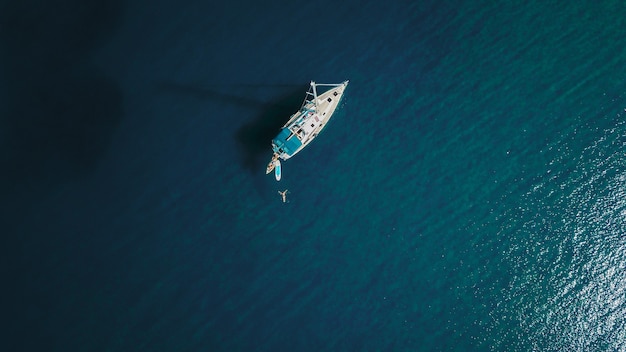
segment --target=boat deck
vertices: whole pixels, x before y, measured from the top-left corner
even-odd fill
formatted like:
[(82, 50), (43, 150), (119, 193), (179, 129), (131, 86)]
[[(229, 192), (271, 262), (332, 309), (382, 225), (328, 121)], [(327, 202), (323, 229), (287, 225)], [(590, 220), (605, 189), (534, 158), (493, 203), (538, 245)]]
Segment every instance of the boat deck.
[[(321, 131), (325, 126), (333, 114), (340, 102), (348, 82), (348, 80), (338, 85), (332, 85), (333, 88), (317, 96), (317, 100), (305, 100), (300, 110), (291, 116), (289, 120), (283, 127), (283, 129), (273, 141), (273, 147), (274, 151), (282, 160), (286, 160), (296, 154), (312, 141)], [(314, 96), (314, 94), (308, 92), (307, 95)], [(329, 86), (327, 85), (315, 85), (318, 86)], [(312, 82), (312, 87), (316, 83)]]

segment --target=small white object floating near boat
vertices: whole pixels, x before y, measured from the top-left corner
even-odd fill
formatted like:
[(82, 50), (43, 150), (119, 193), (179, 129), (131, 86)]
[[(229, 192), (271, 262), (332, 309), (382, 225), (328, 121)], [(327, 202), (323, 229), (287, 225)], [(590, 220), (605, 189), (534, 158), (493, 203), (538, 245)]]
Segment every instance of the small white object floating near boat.
[[(349, 81), (347, 80), (339, 84), (318, 84), (311, 81), (309, 90), (307, 91), (305, 100), (299, 110), (291, 116), (278, 134), (272, 141), (272, 149), (274, 153), (272, 159), (268, 165), (266, 172), (268, 174), (274, 169), (277, 182), (281, 179), (281, 165), (279, 159), (286, 160), (294, 156), (315, 139), (326, 125), (336, 110), (340, 102)], [(317, 89), (319, 87), (330, 87), (332, 88), (319, 95)]]
[(273, 170), (277, 181), (280, 181), (282, 177), (282, 169), (280, 161), (277, 156), (274, 156), (271, 161), (268, 165), (266, 171), (267, 175), (268, 174)]
[(275, 177), (276, 181), (280, 181), (282, 176), (282, 173), (280, 160), (276, 159), (274, 162), (275, 166), (274, 170), (275, 174)]

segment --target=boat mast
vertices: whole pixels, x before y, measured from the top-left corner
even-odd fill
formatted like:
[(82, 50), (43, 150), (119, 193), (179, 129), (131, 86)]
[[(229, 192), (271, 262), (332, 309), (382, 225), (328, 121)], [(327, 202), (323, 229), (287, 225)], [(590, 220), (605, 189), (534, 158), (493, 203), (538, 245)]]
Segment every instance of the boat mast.
[(315, 111), (319, 110), (318, 109), (318, 99), (316, 89), (316, 85), (314, 81), (311, 81), (311, 85), (313, 92), (313, 102), (315, 107)]
[(317, 101), (317, 98), (316, 85), (314, 81), (311, 81), (311, 86), (313, 90), (314, 97)]

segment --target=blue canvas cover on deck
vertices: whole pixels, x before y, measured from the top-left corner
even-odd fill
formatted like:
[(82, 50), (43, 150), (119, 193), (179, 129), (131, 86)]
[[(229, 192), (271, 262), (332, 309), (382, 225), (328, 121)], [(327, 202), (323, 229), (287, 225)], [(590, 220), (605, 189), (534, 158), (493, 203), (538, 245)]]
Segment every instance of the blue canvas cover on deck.
[(298, 136), (293, 135), (288, 139), (291, 133), (291, 131), (287, 128), (283, 128), (279, 133), (273, 140), (273, 144), (275, 145), (277, 149), (281, 149), (290, 156), (294, 154), (298, 148), (302, 145), (301, 141), (296, 137)]

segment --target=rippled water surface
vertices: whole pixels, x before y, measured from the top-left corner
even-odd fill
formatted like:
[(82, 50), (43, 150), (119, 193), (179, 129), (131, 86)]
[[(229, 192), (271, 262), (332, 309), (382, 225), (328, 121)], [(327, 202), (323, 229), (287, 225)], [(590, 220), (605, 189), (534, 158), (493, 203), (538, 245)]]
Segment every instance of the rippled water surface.
[[(95, 1), (93, 7), (67, 0), (56, 15), (53, 7), (15, 5), (0, 8), (8, 30), (32, 32), (0, 36), (2, 68), (0, 134), (3, 160), (1, 211), (8, 287), (5, 291), (6, 351), (626, 351), (626, 7), (622, 1), (583, 2), (559, 1), (267, 2), (155, 1)], [(300, 106), (310, 79), (326, 84), (351, 80), (339, 110), (322, 134), (297, 156), (283, 163), (283, 179), (278, 183), (263, 171), (271, 156), (270, 141), (284, 121)], [(277, 191), (289, 190), (288, 203), (282, 203)]]
[[(520, 196), (521, 206), (507, 214), (514, 220), (503, 226), (501, 234), (513, 235), (517, 241), (508, 252), (515, 275), (510, 285), (505, 291), (505, 306), (495, 310), (500, 314), (509, 315), (520, 324), (514, 338), (527, 336), (534, 347), (542, 349), (563, 350), (623, 350), (626, 331), (626, 273), (624, 269), (626, 265), (626, 156), (624, 152), (626, 132), (622, 118), (624, 112), (620, 112), (615, 119), (596, 117), (600, 120), (574, 127), (563, 133), (541, 152), (549, 161), (544, 175), (532, 183), (532, 190)], [(600, 121), (614, 125), (607, 128), (598, 127)]]

